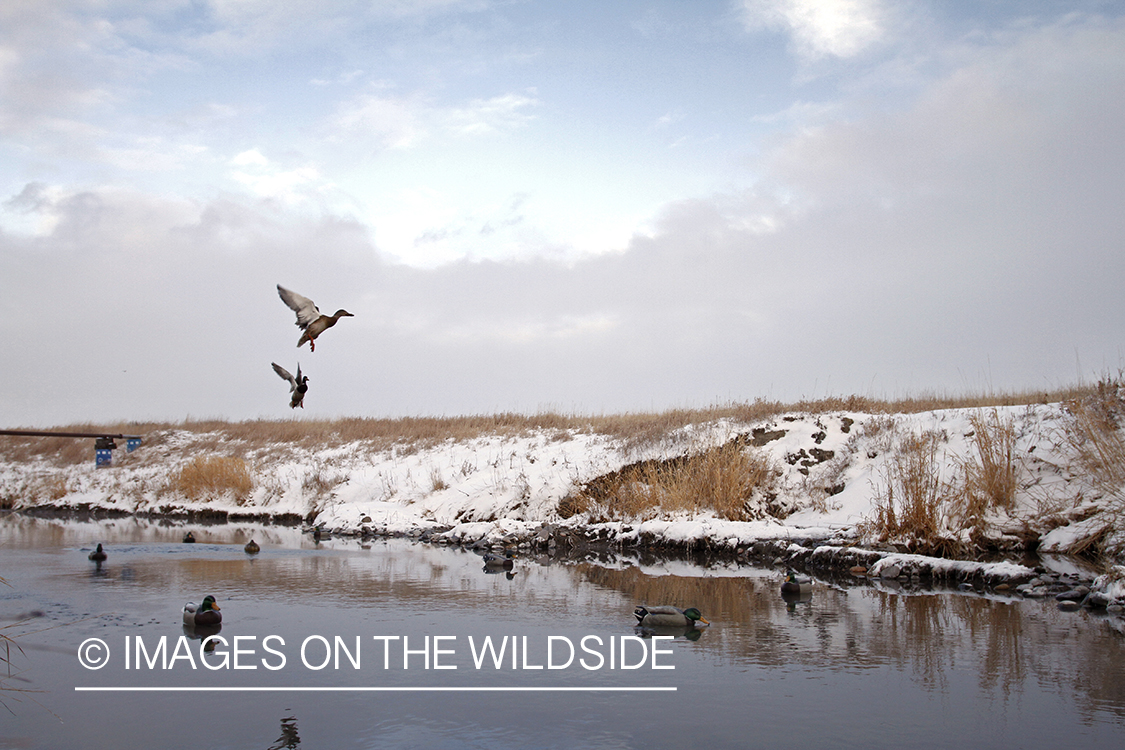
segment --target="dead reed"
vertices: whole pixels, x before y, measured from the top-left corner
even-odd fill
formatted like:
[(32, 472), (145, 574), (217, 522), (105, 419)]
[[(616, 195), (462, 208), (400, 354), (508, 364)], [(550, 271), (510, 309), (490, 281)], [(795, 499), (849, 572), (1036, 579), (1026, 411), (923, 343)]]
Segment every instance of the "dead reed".
[(941, 477), (939, 455), (945, 437), (933, 430), (904, 436), (884, 466), (882, 485), (876, 493), (873, 514), (859, 526), (863, 536), (874, 536), (878, 541), (916, 543), (922, 552), (938, 552), (951, 544), (944, 525), (945, 511), (953, 494)]
[(995, 408), (990, 413), (979, 412), (970, 418), (973, 431), (971, 439), (974, 455), (963, 460), (960, 465), (964, 475), (963, 501), (960, 513), (962, 526), (982, 529), (985, 515), (993, 509), (1009, 510), (1013, 508), (1018, 487), (1017, 476), (1018, 465), (1015, 454), (1017, 434), (1013, 417), (1001, 417)]
[(229, 493), (233, 494), (238, 505), (244, 503), (252, 490), (253, 483), (250, 471), (246, 461), (240, 458), (228, 456), (199, 456), (183, 466), (173, 480), (170, 488), (180, 491), (188, 498), (194, 500)]
[(1065, 439), (1074, 453), (1077, 466), (1090, 481), (1095, 491), (1102, 495), (1105, 508), (1102, 514), (1105, 522), (1067, 549), (1070, 554), (1080, 554), (1103, 549), (1114, 556), (1125, 552), (1125, 443), (1121, 431), (1121, 420), (1125, 412), (1125, 386), (1120, 375), (1116, 379), (1105, 378), (1087, 396), (1066, 402), (1067, 419), (1064, 425)]
[(591, 521), (627, 520), (634, 521), (681, 513), (712, 512), (719, 517), (731, 520), (754, 520), (770, 513), (778, 471), (761, 452), (746, 446), (742, 440), (733, 440), (719, 446), (669, 459), (639, 461), (596, 479), (560, 504), (560, 512), (568, 516), (577, 513), (588, 513)]

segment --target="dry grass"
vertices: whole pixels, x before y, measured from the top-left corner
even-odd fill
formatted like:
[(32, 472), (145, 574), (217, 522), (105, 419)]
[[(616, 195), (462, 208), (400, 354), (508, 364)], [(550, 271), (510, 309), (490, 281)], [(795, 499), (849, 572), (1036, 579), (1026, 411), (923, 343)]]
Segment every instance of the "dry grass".
[[(487, 435), (517, 436), (538, 430), (561, 438), (574, 433), (594, 432), (618, 439), (627, 450), (667, 446), (678, 430), (690, 425), (724, 419), (750, 423), (764, 421), (789, 412), (811, 413), (845, 411), (878, 414), (911, 413), (950, 408), (977, 408), (1074, 400), (1091, 394), (1093, 387), (1071, 387), (1048, 392), (1036, 391), (958, 395), (929, 394), (916, 397), (887, 400), (858, 396), (836, 397), (787, 403), (759, 399), (691, 409), (677, 409), (655, 413), (626, 413), (603, 415), (567, 415), (549, 412), (528, 415), (509, 412), (492, 415), (474, 415), (453, 417), (349, 418), (330, 420), (254, 420), (231, 422), (215, 419), (190, 419), (180, 422), (128, 422), (59, 426), (58, 431), (106, 432), (144, 435), (146, 448), (158, 447), (178, 431), (197, 436), (196, 450), (230, 454), (277, 449), (278, 444), (320, 449), (358, 442), (366, 444), (370, 450), (420, 450), (448, 440), (459, 442)], [(56, 465), (78, 464), (93, 460), (92, 440), (57, 438), (24, 438), (5, 436), (0, 439), (0, 460), (15, 462), (46, 460)]]
[(1100, 382), (1094, 393), (1084, 398), (1067, 402), (1066, 407), (1069, 418), (1066, 425), (1068, 441), (1076, 454), (1079, 466), (1090, 476), (1099, 489), (1112, 494), (1119, 494), (1125, 483), (1125, 444), (1120, 431), (1120, 421), (1125, 411), (1125, 386), (1119, 379)]
[(229, 456), (200, 456), (185, 464), (173, 480), (171, 488), (180, 491), (188, 498), (193, 500), (228, 493), (232, 493), (239, 504), (245, 502), (251, 492), (253, 483), (249, 467), (243, 459)]
[(762, 453), (746, 446), (744, 440), (735, 440), (704, 451), (668, 459), (639, 461), (600, 477), (560, 504), (560, 512), (566, 515), (587, 512), (591, 521), (626, 520), (644, 520), (662, 514), (709, 512), (730, 520), (750, 520), (764, 516), (772, 510), (773, 489), (779, 474)]
[(939, 455), (945, 438), (940, 432), (925, 431), (920, 434), (903, 436), (897, 449), (889, 458), (884, 469), (883, 484), (875, 496), (873, 516), (861, 524), (861, 534), (872, 536), (883, 542), (898, 541), (917, 543), (920, 551), (927, 553), (940, 552), (950, 545), (949, 536), (945, 531), (945, 511), (954, 495), (941, 477)]
[(1001, 418), (995, 408), (990, 414), (978, 413), (969, 418), (973, 428), (972, 443), (975, 454), (971, 459), (964, 460), (961, 465), (964, 475), (963, 503), (959, 513), (963, 526), (978, 529), (982, 528), (985, 515), (993, 509), (1011, 510), (1014, 506), (1016, 492), (1018, 488), (1015, 449), (1017, 435), (1014, 421), (1011, 417)]
[(1125, 412), (1125, 387), (1119, 375), (1116, 379), (1104, 378), (1090, 395), (1066, 402), (1067, 418), (1064, 427), (1065, 437), (1076, 458), (1077, 468), (1089, 479), (1095, 490), (1105, 498), (1104, 525), (1077, 541), (1067, 550), (1071, 555), (1103, 550), (1114, 556), (1125, 552), (1125, 441), (1121, 433), (1121, 420)]

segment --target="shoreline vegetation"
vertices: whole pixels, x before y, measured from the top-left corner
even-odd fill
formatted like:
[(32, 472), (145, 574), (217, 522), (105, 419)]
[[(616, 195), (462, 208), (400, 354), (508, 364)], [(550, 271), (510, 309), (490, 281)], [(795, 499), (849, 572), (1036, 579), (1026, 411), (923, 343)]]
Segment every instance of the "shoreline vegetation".
[[(401, 535), (442, 543), (532, 548), (546, 552), (595, 545), (725, 553), (809, 564), (822, 545), (845, 551), (837, 565), (870, 566), (892, 554), (974, 563), (1041, 551), (1076, 556), (1121, 579), (1125, 572), (1125, 445), (1121, 423), (1125, 410), (1125, 386), (1120, 375), (1099, 382), (1050, 391), (879, 400), (855, 396), (784, 403), (762, 400), (656, 413), (573, 415), (554, 413), (428, 417), (156, 422), (70, 425), (57, 430), (139, 433), (145, 440), (136, 452), (115, 451), (113, 467), (95, 470), (90, 441), (50, 437), (8, 437), (0, 442), (0, 509), (168, 516), (197, 520), (248, 519), (305, 525), (338, 535)], [(943, 563), (922, 566), (933, 576)]]

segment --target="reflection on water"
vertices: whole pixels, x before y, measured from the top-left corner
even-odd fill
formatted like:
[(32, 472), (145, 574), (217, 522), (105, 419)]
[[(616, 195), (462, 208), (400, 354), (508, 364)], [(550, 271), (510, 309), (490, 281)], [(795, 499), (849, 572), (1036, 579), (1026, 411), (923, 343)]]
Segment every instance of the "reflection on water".
[(293, 750), (300, 747), (300, 739), (297, 726), (297, 720), (295, 716), (287, 716), (281, 720), (281, 734), (275, 742), (269, 746), (268, 750)]
[[(698, 745), (910, 747), (1115, 746), (1125, 737), (1125, 687), (1120, 619), (1060, 612), (1048, 602), (959, 593), (905, 592), (859, 580), (848, 586), (815, 582), (811, 593), (782, 595), (780, 571), (732, 565), (703, 568), (684, 563), (639, 564), (626, 558), (580, 561), (517, 558), (511, 570), (492, 570), (470, 551), (398, 541), (314, 540), (298, 530), (249, 524), (195, 528), (196, 544), (183, 545), (184, 526), (130, 519), (84, 523), (0, 515), (4, 586), (0, 586), (0, 618), (35, 611), (43, 616), (13, 632), (26, 648), (17, 665), (48, 710), (21, 703), (0, 727), (0, 746), (53, 747), (118, 743), (128, 746), (190, 747), (204, 725), (212, 747), (299, 747), (298, 723), (313, 747), (624, 747)], [(547, 646), (583, 640), (609, 658), (610, 647), (667, 648), (672, 669), (621, 669), (621, 660), (604, 659), (603, 668), (552, 668)], [(659, 642), (634, 628), (633, 607), (639, 604), (697, 607), (712, 626), (680, 629)], [(141, 642), (151, 662), (162, 637), (171, 655), (181, 637), (203, 653), (165, 668), (125, 669), (123, 651)], [(180, 608), (208, 593), (218, 596), (225, 614), (221, 635), (182, 626)], [(675, 686), (675, 693), (482, 693), (477, 689), (631, 687)], [(115, 658), (105, 669), (85, 670), (74, 657), (80, 644), (102, 638)], [(318, 660), (342, 645), (356, 657), (355, 665), (337, 651), (337, 666), (302, 667), (300, 646), (313, 636)], [(193, 687), (194, 693), (95, 693), (74, 691), (75, 686)], [(520, 649), (475, 667), (471, 651), (488, 638)], [(385, 692), (218, 692), (213, 687), (246, 688), (389, 689)], [(275, 670), (262, 645), (271, 634), (285, 644), (286, 666)], [(97, 566), (85, 556), (100, 541), (108, 558)], [(262, 550), (251, 557), (242, 549), (252, 536)], [(454, 687), (470, 692), (400, 692)], [(800, 732), (793, 731), (794, 707), (799, 707)]]

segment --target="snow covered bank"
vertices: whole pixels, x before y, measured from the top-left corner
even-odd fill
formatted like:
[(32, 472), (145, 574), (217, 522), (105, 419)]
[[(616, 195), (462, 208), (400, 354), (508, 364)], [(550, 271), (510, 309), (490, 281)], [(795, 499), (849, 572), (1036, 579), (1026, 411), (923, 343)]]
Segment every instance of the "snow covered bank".
[[(59, 466), (44, 458), (0, 464), (0, 500), (6, 507), (302, 520), (341, 535), (403, 534), (449, 543), (525, 544), (545, 548), (590, 543), (725, 549), (735, 554), (761, 542), (865, 546), (883, 555), (922, 552), (915, 539), (890, 533), (876, 521), (902, 499), (895, 494), (895, 458), (925, 435), (931, 448), (926, 469), (934, 480), (938, 542), (969, 555), (989, 550), (1063, 552), (1079, 547), (1121, 550), (1122, 494), (1092, 480), (1082, 469), (1064, 428), (1068, 412), (1058, 403), (982, 410), (955, 409), (912, 414), (880, 415), (849, 412), (787, 414), (756, 424), (722, 420), (688, 426), (637, 449), (597, 432), (535, 430), (516, 435), (488, 435), (425, 446), (403, 445), (375, 451), (362, 441), (320, 449), (292, 445), (246, 445), (219, 433), (205, 434), (176, 430), (146, 436), (144, 445), (131, 455), (119, 450), (112, 468), (95, 469), (92, 462)], [(611, 509), (569, 502), (595, 481), (642, 461), (664, 461), (736, 441), (770, 466), (770, 481), (748, 493), (735, 521), (712, 512), (647, 507), (625, 517)], [(981, 460), (978, 434), (984, 419), (1007, 427), (1012, 439), (1009, 462), (1015, 485), (1008, 503), (973, 511), (958, 498)], [(202, 455), (231, 455), (244, 462), (251, 481), (247, 492), (215, 491), (189, 495), (177, 479), (179, 470)]]

